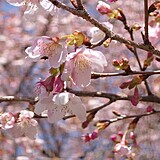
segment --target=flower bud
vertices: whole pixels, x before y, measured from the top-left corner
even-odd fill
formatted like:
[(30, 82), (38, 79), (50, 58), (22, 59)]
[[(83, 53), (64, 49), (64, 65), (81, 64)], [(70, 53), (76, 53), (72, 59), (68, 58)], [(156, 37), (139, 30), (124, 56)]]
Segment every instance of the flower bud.
[(107, 14), (112, 12), (110, 8), (110, 4), (109, 6), (107, 3), (100, 1), (99, 0), (97, 7), (96, 6), (97, 11), (101, 13), (102, 14)]

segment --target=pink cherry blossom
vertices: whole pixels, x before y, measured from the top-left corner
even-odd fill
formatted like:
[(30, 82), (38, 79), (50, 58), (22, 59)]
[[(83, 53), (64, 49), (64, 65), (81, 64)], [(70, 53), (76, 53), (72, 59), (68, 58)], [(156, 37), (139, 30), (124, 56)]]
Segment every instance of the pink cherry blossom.
[(50, 12), (52, 15), (54, 11), (55, 6), (54, 8), (54, 5), (48, 0), (8, 0), (6, 1), (12, 5), (17, 6), (21, 6), (23, 7), (25, 19), (26, 18), (30, 20), (35, 20), (35, 15), (41, 14), (46, 12)]
[(4, 113), (1, 115), (0, 116), (0, 124), (1, 122), (0, 127), (3, 129), (8, 129), (13, 127), (15, 123), (15, 118), (13, 114), (11, 113), (6, 113), (8, 112)]
[(41, 98), (35, 106), (35, 113), (39, 114), (46, 110), (48, 111), (48, 120), (51, 124), (52, 123), (56, 122), (64, 117), (67, 113), (71, 114), (75, 114), (81, 121), (85, 121), (86, 117), (86, 111), (84, 106), (82, 102), (81, 103), (81, 99), (73, 94), (67, 92), (64, 92), (56, 94), (53, 97), (53, 99), (51, 95), (42, 99)]
[[(92, 27), (90, 30), (91, 39), (90, 42), (93, 43), (97, 43), (105, 37), (105, 33), (102, 31), (97, 27)], [(108, 29), (112, 31), (113, 27), (113, 25), (111, 23), (107, 22), (103, 22), (103, 25), (108, 28)]]
[(107, 64), (106, 58), (105, 57), (102, 52), (90, 49), (82, 48), (81, 48), (74, 52), (70, 53), (67, 57), (64, 69), (64, 71), (62, 74), (62, 80), (68, 80), (69, 76), (70, 77), (75, 85), (79, 87), (84, 87), (90, 84), (91, 75), (91, 71), (103, 72), (104, 68)]
[(50, 37), (44, 36), (41, 37), (36, 39), (35, 39), (32, 46), (27, 48), (25, 51), (28, 55), (29, 58), (37, 60), (38, 59), (44, 59), (42, 58), (47, 57), (52, 68), (57, 68), (65, 61), (67, 53), (68, 53), (66, 47), (59, 43), (59, 39), (57, 38), (54, 39)]
[(116, 159), (119, 159), (124, 156), (129, 156), (130, 152), (130, 148), (121, 141), (121, 142), (116, 144), (114, 148), (115, 155)]
[(35, 114), (31, 111), (23, 110), (21, 111), (20, 112), (20, 113), (16, 123), (13, 128), (10, 129), (10, 130), (15, 137), (26, 136), (30, 138), (31, 139), (35, 139), (35, 137), (37, 133), (37, 127), (38, 123), (37, 121), (33, 119), (34, 115)]

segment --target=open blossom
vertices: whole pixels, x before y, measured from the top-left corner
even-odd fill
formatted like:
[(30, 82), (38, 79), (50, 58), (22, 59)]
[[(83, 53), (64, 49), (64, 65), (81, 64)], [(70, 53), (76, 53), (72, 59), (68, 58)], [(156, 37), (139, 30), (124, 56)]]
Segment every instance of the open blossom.
[(39, 100), (37, 104), (35, 106), (35, 113), (39, 114), (46, 110), (48, 111), (48, 120), (51, 124), (52, 123), (56, 122), (64, 117), (67, 113), (71, 114), (75, 114), (81, 121), (85, 121), (86, 119), (86, 111), (84, 106), (82, 102), (81, 103), (81, 99), (73, 94), (66, 92), (62, 92), (64, 93), (59, 93), (54, 95), (53, 97), (51, 96), (49, 96)]
[(4, 114), (0, 115), (0, 127), (3, 129), (8, 129), (13, 127), (15, 123), (15, 118), (13, 114), (11, 113), (2, 113)]
[[(90, 39), (91, 43), (96, 43), (103, 39), (105, 37), (105, 33), (102, 31), (97, 27), (92, 27), (90, 30), (90, 34), (92, 38), (91, 37), (91, 41)], [(112, 31), (113, 27), (113, 25), (112, 24), (108, 22), (104, 22), (103, 25), (108, 28), (108, 29)]]
[(26, 136), (30, 138), (30, 139), (34, 139), (37, 133), (37, 127), (38, 123), (37, 121), (33, 119), (34, 113), (31, 111), (24, 110), (20, 111), (20, 113), (16, 123), (15, 123), (14, 127), (10, 129), (10, 130), (15, 137)]
[(54, 39), (50, 37), (44, 36), (41, 37), (36, 39), (35, 39), (32, 46), (27, 48), (25, 51), (28, 55), (28, 57), (35, 60), (45, 58), (47, 57), (52, 68), (57, 68), (65, 61), (67, 53), (68, 53), (66, 47), (59, 43), (59, 39), (57, 38)]
[(85, 48), (82, 48), (78, 49), (76, 50), (78, 51), (70, 53), (67, 57), (64, 69), (64, 71), (62, 74), (62, 80), (66, 80), (67, 81), (69, 77), (70, 77), (75, 85), (79, 87), (84, 87), (88, 85), (89, 85), (91, 78), (91, 71), (103, 72), (104, 68), (107, 64), (106, 58), (105, 57), (102, 52), (90, 49)]
[(52, 14), (53, 11), (54, 13), (54, 8), (55, 8), (53, 4), (48, 0), (8, 0), (6, 1), (12, 5), (17, 6), (22, 6), (24, 11), (24, 14), (25, 18), (32, 20), (36, 17), (34, 16), (40, 14), (47, 12), (50, 12)]

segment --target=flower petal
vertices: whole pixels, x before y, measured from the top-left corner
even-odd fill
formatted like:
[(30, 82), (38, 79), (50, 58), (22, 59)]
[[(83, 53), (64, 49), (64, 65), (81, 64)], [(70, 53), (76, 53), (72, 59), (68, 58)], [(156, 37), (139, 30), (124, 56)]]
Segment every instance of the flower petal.
[(54, 107), (52, 107), (52, 108), (48, 110), (48, 119), (49, 123), (54, 123), (62, 119), (65, 115), (65, 111), (61, 109), (63, 108), (60, 106), (54, 105)]
[(104, 66), (107, 66), (107, 62), (105, 57), (102, 52), (90, 49), (86, 49), (84, 53), (86, 57), (88, 57), (91, 62), (92, 70), (95, 71), (99, 72), (103, 72), (104, 68)]
[(67, 104), (69, 101), (69, 93), (67, 92), (62, 92), (64, 93), (60, 93), (56, 94), (53, 98), (53, 102), (54, 100), (55, 104), (60, 106), (63, 105)]
[(84, 87), (89, 85), (90, 84), (91, 76), (91, 68), (89, 65), (89, 67), (82, 69), (77, 67), (75, 68), (74, 69), (72, 73), (72, 78), (75, 84), (79, 87)]
[(73, 114), (75, 114), (79, 119), (79, 120), (83, 121), (82, 122), (86, 120), (86, 110), (84, 105), (81, 100), (78, 96), (73, 96), (75, 97), (72, 97), (69, 103), (69, 109), (72, 110)]

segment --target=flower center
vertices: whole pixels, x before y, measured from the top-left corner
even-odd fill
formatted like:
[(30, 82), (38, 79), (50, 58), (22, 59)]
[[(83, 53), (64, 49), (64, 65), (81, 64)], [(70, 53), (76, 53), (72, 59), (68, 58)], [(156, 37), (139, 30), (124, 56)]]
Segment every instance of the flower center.
[(81, 70), (81, 71), (85, 71), (83, 70), (87, 69), (91, 67), (91, 64), (89, 60), (86, 56), (82, 54), (78, 54), (74, 62), (75, 69), (76, 68), (77, 68)]

